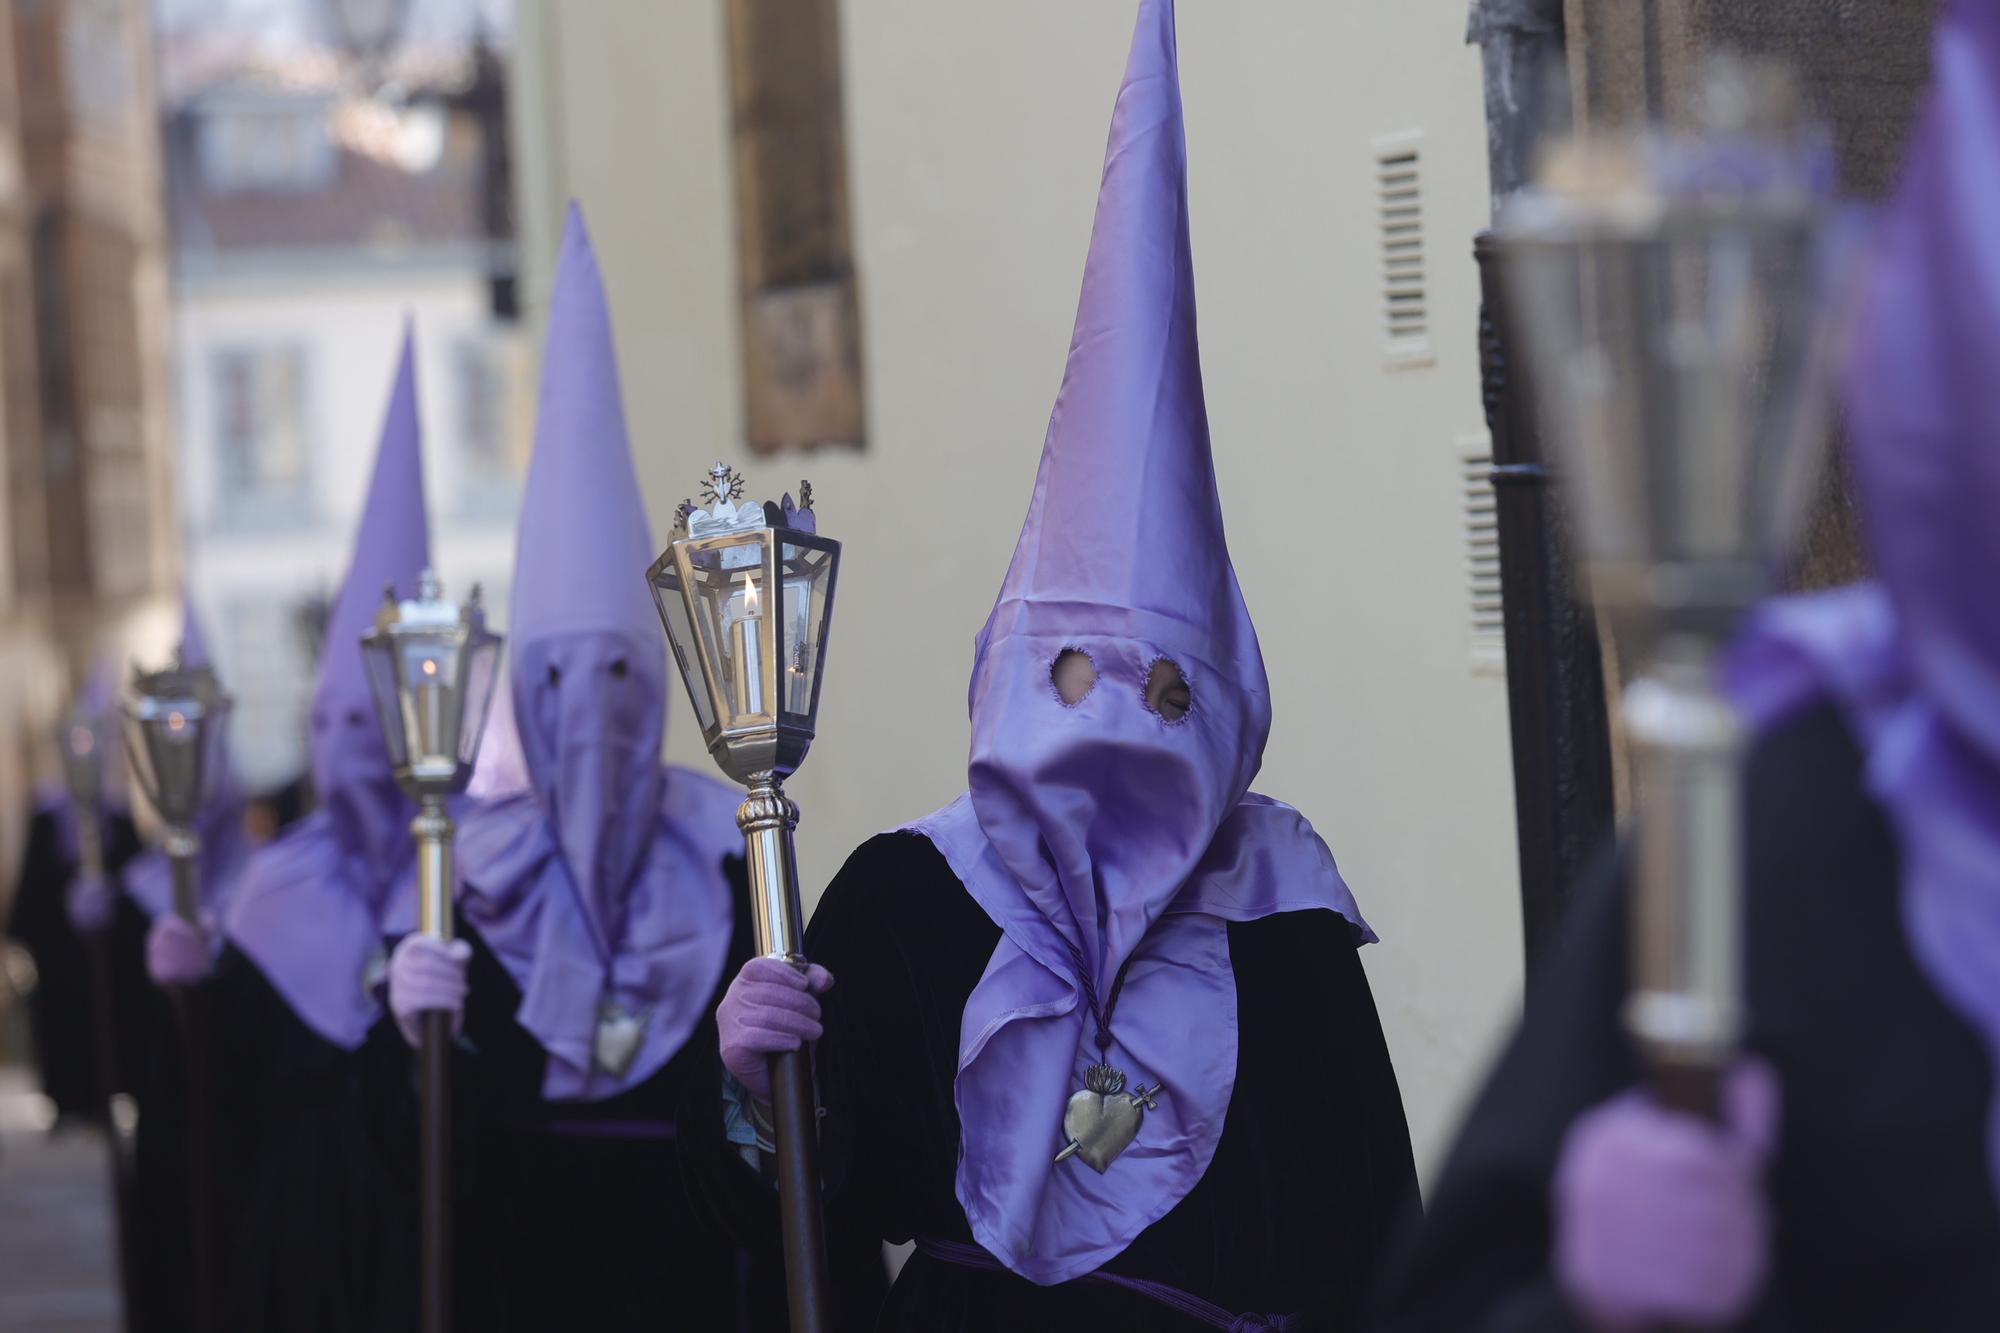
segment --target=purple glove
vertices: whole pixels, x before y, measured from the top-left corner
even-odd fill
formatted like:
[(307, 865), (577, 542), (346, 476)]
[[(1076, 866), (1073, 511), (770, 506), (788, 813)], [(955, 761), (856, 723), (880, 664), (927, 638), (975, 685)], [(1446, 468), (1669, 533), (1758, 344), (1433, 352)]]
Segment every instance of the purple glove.
[(200, 926), (192, 925), (173, 913), (164, 913), (151, 925), (146, 942), (146, 963), (148, 975), (155, 984), (162, 987), (192, 986), (207, 976), (212, 959), (210, 939), (217, 935), (217, 923), (211, 915), (203, 914)]
[(115, 907), (115, 894), (105, 876), (79, 871), (68, 887), (65, 896), (66, 913), (73, 929), (79, 933), (95, 932), (109, 926)]
[(821, 1013), (816, 996), (830, 990), (834, 979), (826, 969), (814, 963), (802, 972), (779, 960), (762, 956), (750, 959), (729, 986), (716, 1012), (723, 1065), (759, 1103), (769, 1105), (771, 1096), (768, 1056), (800, 1049), (803, 1043), (822, 1036)]
[(467, 994), (467, 968), (472, 950), (465, 940), (441, 941), (427, 934), (414, 933), (405, 937), (394, 949), (388, 967), (389, 1007), (406, 1042), (413, 1047), (420, 1045), (420, 1015), (427, 1011), (446, 1011), (452, 1015), (454, 1034), (462, 1027), (464, 1002)]
[(1562, 1292), (1597, 1333), (1625, 1333), (1661, 1324), (1711, 1328), (1736, 1323), (1749, 1313), (1768, 1275), (1771, 1222), (1760, 1179), (1776, 1136), (1781, 1098), (1776, 1073), (1762, 1061), (1744, 1060), (1729, 1072), (1723, 1084), (1724, 1124), (1719, 1126), (1656, 1106), (1643, 1093), (1631, 1092), (1585, 1113), (1569, 1129), (1553, 1184), (1555, 1270)]

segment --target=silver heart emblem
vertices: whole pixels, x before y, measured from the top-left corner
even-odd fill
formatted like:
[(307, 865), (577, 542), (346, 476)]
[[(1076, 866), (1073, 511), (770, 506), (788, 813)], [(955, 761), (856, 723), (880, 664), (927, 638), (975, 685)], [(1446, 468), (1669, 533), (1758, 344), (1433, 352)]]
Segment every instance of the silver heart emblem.
[(608, 1003), (601, 1007), (594, 1042), (594, 1057), (599, 1066), (614, 1077), (622, 1076), (636, 1055), (644, 1032), (645, 1016), (628, 1012), (618, 1005)]
[(1157, 1109), (1153, 1098), (1160, 1090), (1158, 1084), (1150, 1089), (1142, 1085), (1129, 1095), (1124, 1092), (1124, 1074), (1102, 1063), (1087, 1070), (1085, 1088), (1071, 1095), (1061, 1123), (1069, 1144), (1054, 1159), (1059, 1162), (1073, 1155), (1101, 1174), (1132, 1143), (1140, 1129), (1146, 1108)]

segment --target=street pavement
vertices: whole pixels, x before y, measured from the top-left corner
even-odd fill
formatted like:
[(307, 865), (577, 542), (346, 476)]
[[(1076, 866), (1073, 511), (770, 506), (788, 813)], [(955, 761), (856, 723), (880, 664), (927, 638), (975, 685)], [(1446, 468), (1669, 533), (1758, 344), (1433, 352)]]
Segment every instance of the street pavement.
[(31, 1077), (16, 1068), (0, 1068), (0, 1333), (117, 1333), (121, 1329), (113, 1254), (109, 1171), (103, 1138), (94, 1131), (68, 1130), (52, 1136), (47, 1130), (47, 1104), (34, 1090)]

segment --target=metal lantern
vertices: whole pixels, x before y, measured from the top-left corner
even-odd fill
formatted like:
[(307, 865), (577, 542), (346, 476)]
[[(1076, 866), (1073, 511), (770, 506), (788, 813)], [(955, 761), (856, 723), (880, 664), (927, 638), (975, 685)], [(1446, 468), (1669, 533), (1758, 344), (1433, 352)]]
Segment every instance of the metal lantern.
[(683, 505), (674, 541), (648, 571), (651, 588), (711, 756), (734, 781), (754, 787), (761, 776), (782, 780), (801, 765), (813, 738), (840, 551), (839, 543), (815, 535), (810, 484), (802, 484), (800, 504), (737, 503), (743, 481), (731, 470), (718, 463), (703, 485), (711, 509)]
[(1651, 1060), (1663, 1094), (1698, 1108), (1713, 1100), (1713, 1075), (1734, 1049), (1740, 1022), (1741, 725), (1713, 684), (1717, 655), (1740, 615), (1769, 589), (1778, 561), (1796, 536), (1824, 433), (1818, 410), (1825, 350), (1822, 247), (1827, 153), (1788, 77), (1768, 67), (1721, 59), (1706, 72), (1695, 133), (1646, 132), (1580, 138), (1552, 152), (1534, 186), (1509, 203), (1497, 234), (1564, 483), (1581, 522), (1584, 579), (1635, 673), (1621, 711), (1633, 749), (1640, 810), (1629, 1028)]
[(57, 726), (56, 737), (62, 764), (64, 781), (77, 831), (80, 864), (85, 872), (96, 877), (103, 874), (102, 830), (99, 821), (102, 806), (106, 764), (110, 747), (115, 741), (110, 714), (90, 711), (79, 701)]
[[(226, 726), (232, 703), (209, 665), (188, 666), (183, 648), (170, 668), (151, 672), (135, 671), (125, 709), (127, 751), (133, 775), (165, 826), (161, 844), (170, 868), (175, 916), (190, 925), (200, 925), (198, 864), (201, 847), (196, 821), (214, 797), (225, 767)], [(217, 1277), (212, 1243), (213, 1183), (211, 1175), (208, 1002), (197, 990), (173, 989), (184, 1100), (189, 1252), (193, 1326), (202, 1332), (215, 1328)]]
[[(388, 588), (373, 631), (360, 641), (393, 774), (420, 808), (411, 825), (417, 848), (420, 930), (438, 940), (452, 935), (450, 848), (455, 829), (444, 802), (468, 783), (498, 675), (501, 639), (487, 630), (477, 587), (463, 604), (447, 601), (433, 572), (425, 570), (415, 599), (399, 601)], [(423, 1013), (419, 1078), (421, 1183), (420, 1327), (427, 1333), (445, 1333), (450, 1328), (449, 1147), (450, 1016), (442, 1010)]]
[(196, 870), (200, 844), (195, 821), (214, 795), (225, 766), (226, 724), (232, 703), (209, 666), (186, 666), (178, 657), (173, 666), (153, 672), (135, 671), (131, 684), (131, 697), (125, 707), (126, 747), (133, 776), (165, 826), (162, 844), (172, 869), (174, 912), (188, 923), (196, 923), (199, 915)]
[[(733, 470), (718, 462), (703, 483), (707, 509), (682, 505), (673, 540), (648, 571), (649, 583), (710, 754), (729, 777), (749, 789), (736, 819), (745, 836), (757, 948), (761, 954), (804, 968), (803, 929), (793, 836), (799, 812), (781, 786), (803, 761), (813, 739), (840, 553), (839, 543), (817, 535), (810, 485), (802, 482), (798, 504), (744, 501), (742, 480)], [(803, 1050), (772, 1058), (776, 1154), (792, 1329), (797, 1333), (829, 1329), (811, 1070)]]
[(388, 589), (373, 632), (361, 641), (378, 715), (395, 777), (419, 804), (434, 804), (463, 790), (469, 780), (497, 676), (501, 638), (487, 630), (477, 587), (463, 604), (447, 601), (433, 572), (423, 572), (416, 599), (400, 601)]

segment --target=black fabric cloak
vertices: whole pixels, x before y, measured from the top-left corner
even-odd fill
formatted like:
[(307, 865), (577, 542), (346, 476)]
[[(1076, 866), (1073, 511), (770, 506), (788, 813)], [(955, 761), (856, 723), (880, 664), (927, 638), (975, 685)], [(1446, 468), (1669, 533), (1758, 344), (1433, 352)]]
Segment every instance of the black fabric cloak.
[[(840, 1329), (970, 1333), (1086, 1329), (1096, 1333), (1172, 1333), (1203, 1327), (1138, 1294), (1079, 1281), (1043, 1288), (1007, 1272), (981, 1271), (915, 1253), (883, 1299), (880, 1243), (927, 1239), (973, 1243), (953, 1187), (961, 1132), (953, 1095), (962, 1010), (1001, 935), (927, 838), (892, 832), (864, 843), (827, 889), (808, 930), (807, 954), (833, 972), (836, 986), (824, 997), (825, 1035), (816, 1048), (828, 1230)], [(1213, 1163), (1191, 1193), (1106, 1267), (1111, 1272), (1170, 1284), (1233, 1312), (1302, 1315), (1311, 1330), (1354, 1331), (1394, 1217), (1416, 1187), (1400, 1095), (1349, 923), (1332, 912), (1300, 912), (1228, 926), (1239, 1004), (1240, 1044), (1235, 1090)], [(779, 1227), (774, 1193), (723, 1140), (719, 1099), (710, 1093), (682, 1114), (684, 1156), (705, 1202), (737, 1234), (775, 1254)], [(1062, 1107), (1051, 1107), (1049, 1133), (1054, 1152)]]
[[(44, 809), (33, 816), (6, 930), (34, 958), (38, 981), (28, 1000), (30, 1029), (44, 1093), (54, 1101), (59, 1116), (98, 1120), (112, 1091), (130, 1092), (142, 1076), (146, 1043), (142, 1029), (147, 1007), (143, 969), (144, 920), (127, 911), (117, 912), (108, 927), (88, 940), (71, 928), (64, 896), (79, 868), (65, 846), (62, 825), (68, 813)], [(101, 818), (105, 873), (111, 877), (141, 849), (137, 833), (128, 815), (106, 812)], [(99, 1086), (97, 1034), (99, 985), (111, 998), (112, 1088)], [(95, 967), (105, 970), (102, 984), (92, 978)]]
[[(522, 996), (512, 977), (471, 926), (460, 923), (461, 934), (473, 947), (465, 1021), (453, 1064), (455, 1325), (471, 1333), (533, 1333), (572, 1329), (603, 1333), (731, 1333), (785, 1329), (781, 1282), (697, 1214), (687, 1194), (675, 1145), (679, 1107), (694, 1099), (690, 1081), (719, 1098), (720, 1080), (712, 1071), (714, 998), (691, 1043), (644, 1083), (601, 1102), (547, 1102), (541, 1092), (547, 1056), (538, 1042), (516, 1019)], [(395, 1104), (387, 1108), (390, 1179), (414, 1183), (417, 1161), (415, 1059), (406, 1051)], [(402, 1293), (401, 1306), (415, 1313), (417, 1196), (405, 1188), (385, 1215), (409, 1243), (389, 1255), (390, 1286)], [(733, 856), (724, 865), (739, 913), (723, 985), (751, 952), (743, 861)]]
[[(1888, 823), (1864, 790), (1860, 754), (1836, 711), (1824, 706), (1792, 719), (1753, 751), (1748, 772), (1745, 944), (1748, 1047), (1776, 1065), (1784, 1092), (1780, 1139), (1769, 1180), (1776, 1230), (1771, 1284), (1745, 1328), (1793, 1333), (1956, 1333), (2000, 1328), (2000, 1221), (1984, 1136), (1993, 1073), (1979, 1040), (1945, 1005), (1911, 955), (1899, 911), (1897, 850)], [(1627, 985), (1627, 905), (1622, 873), (1608, 862), (1584, 889), (1545, 983), (1472, 1113), (1436, 1191), (1430, 1215), (1393, 1268), (1377, 1326), (1386, 1333), (1492, 1333), (1581, 1329), (1551, 1279), (1549, 1183), (1571, 1120), (1637, 1082), (1643, 1075), (1619, 1022)]]
[(326, 1040), (302, 1022), (253, 962), (232, 945), (224, 948), (210, 979), (194, 989), (207, 1013), (213, 1071), (215, 1181), (221, 1269), (221, 1322), (226, 1333), (353, 1333), (396, 1327), (384, 1287), (384, 1215), (398, 1190), (415, 1187), (391, 1178), (376, 1113), (407, 1068), (407, 1055), (389, 1017), (378, 1020), (359, 1049), (349, 1052)]

